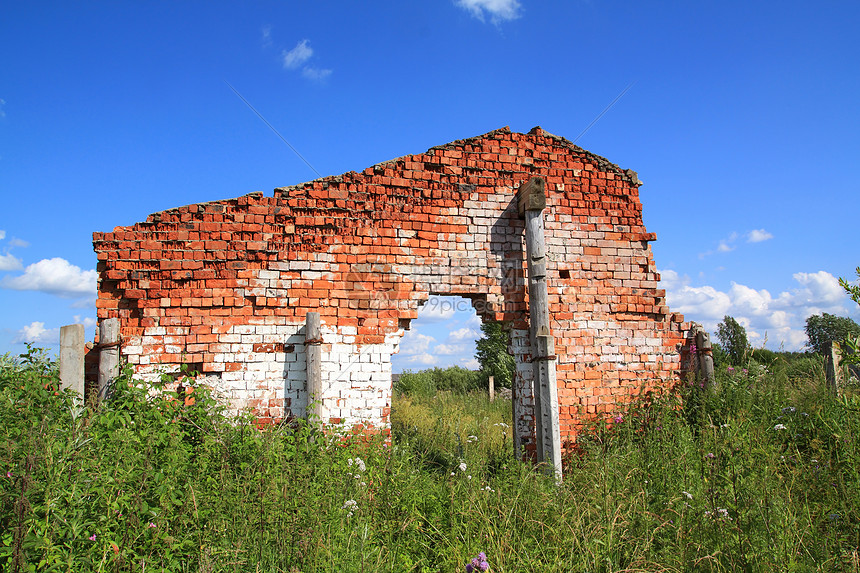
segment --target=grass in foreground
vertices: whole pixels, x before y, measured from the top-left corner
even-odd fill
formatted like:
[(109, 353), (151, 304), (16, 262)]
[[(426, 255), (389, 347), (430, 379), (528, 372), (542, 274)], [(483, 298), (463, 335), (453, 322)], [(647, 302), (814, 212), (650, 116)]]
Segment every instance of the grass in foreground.
[(392, 445), (356, 437), (326, 436), (303, 424), (258, 430), (249, 419), (227, 420), (204, 391), (192, 409), (123, 377), (112, 402), (95, 409), (76, 407), (70, 397), (56, 392), (56, 375), (32, 355), (0, 369), (0, 560), (3, 571), (460, 571), (483, 550), (493, 571), (859, 571), (860, 519), (860, 401), (853, 395), (834, 400), (819, 389), (818, 369), (796, 373), (791, 365), (723, 373), (718, 391), (706, 395), (695, 387), (684, 388), (685, 399), (670, 397), (629, 408), (618, 423), (592, 425), (566, 463), (564, 483), (559, 487), (530, 465), (511, 458), (510, 402), (489, 402), (481, 393), (417, 392), (395, 397)]

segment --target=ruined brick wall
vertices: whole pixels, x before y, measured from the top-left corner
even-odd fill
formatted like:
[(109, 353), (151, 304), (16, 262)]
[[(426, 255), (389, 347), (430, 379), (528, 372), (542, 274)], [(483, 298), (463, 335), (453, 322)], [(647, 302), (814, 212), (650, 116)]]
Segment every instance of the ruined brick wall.
[(521, 183), (536, 175), (545, 178), (547, 194), (545, 216), (550, 312), (556, 347), (562, 441), (571, 439), (586, 416), (609, 412), (644, 387), (664, 386), (677, 378), (683, 319), (666, 308), (648, 243), (656, 238), (643, 227), (637, 175), (537, 128), (525, 135), (504, 128), (475, 138), (461, 140), (354, 172), (275, 190), (273, 198), (256, 193), (229, 200), (186, 206), (151, 215), (145, 222), (93, 235), (100, 277), (98, 316), (121, 318), (122, 353), (142, 376), (187, 363), (200, 369), (235, 408), (252, 407), (264, 420), (304, 415), (307, 404), (303, 325), (308, 311), (321, 313), (323, 338), (324, 422), (387, 428), (391, 393), (391, 357), (410, 322), (430, 295), (459, 295), (470, 299), (483, 320), (504, 320), (510, 325), (511, 349), (518, 363), (514, 415), (518, 444), (528, 450), (534, 447), (533, 397), (522, 220), (518, 217), (515, 194)]

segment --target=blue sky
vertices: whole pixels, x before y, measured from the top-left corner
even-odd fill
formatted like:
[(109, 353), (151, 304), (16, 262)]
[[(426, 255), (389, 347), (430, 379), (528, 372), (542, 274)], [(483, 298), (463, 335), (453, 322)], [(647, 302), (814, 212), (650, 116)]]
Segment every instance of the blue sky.
[[(727, 313), (745, 325), (754, 344), (795, 350), (804, 344), (803, 325), (807, 315), (824, 311), (860, 319), (858, 308), (838, 289), (837, 277), (852, 277), (860, 259), (853, 230), (860, 205), (860, 181), (854, 172), (860, 157), (860, 37), (856, 33), (860, 4), (853, 2), (651, 2), (463, 0), (352, 2), (36, 2), (6, 3), (0, 25), (0, 197), (0, 352), (21, 352), (25, 340), (55, 345), (58, 327), (80, 320), (94, 334), (95, 261), (90, 234), (143, 220), (148, 214), (177, 206), (263, 191), (352, 170), (505, 126), (520, 132), (538, 126), (573, 140), (631, 83), (632, 87), (576, 143), (640, 174), (646, 226), (659, 237), (651, 246), (673, 309), (711, 329)], [(430, 303), (405, 340), (394, 369), (470, 363), (479, 326), (464, 302)], [(236, 96), (229, 81), (314, 167), (303, 162)]]

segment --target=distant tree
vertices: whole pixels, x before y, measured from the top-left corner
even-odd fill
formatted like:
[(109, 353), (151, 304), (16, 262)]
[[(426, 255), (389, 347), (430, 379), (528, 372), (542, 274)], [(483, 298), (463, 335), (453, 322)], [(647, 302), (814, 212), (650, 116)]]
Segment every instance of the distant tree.
[(860, 336), (860, 325), (850, 318), (824, 313), (820, 315), (814, 315), (807, 318), (805, 330), (808, 338), (807, 346), (815, 352), (822, 354), (826, 353), (831, 342), (838, 342), (844, 345), (849, 338), (853, 339)]
[(717, 333), (721, 346), (724, 351), (729, 363), (736, 365), (741, 365), (747, 353), (750, 349), (745, 328), (741, 325), (731, 316), (725, 315), (723, 321), (718, 324)]
[(476, 357), (481, 367), (482, 373), (487, 376), (494, 376), (495, 387), (511, 387), (516, 367), (514, 357), (507, 352), (509, 335), (500, 322), (488, 322), (481, 325), (483, 337), (476, 342)]

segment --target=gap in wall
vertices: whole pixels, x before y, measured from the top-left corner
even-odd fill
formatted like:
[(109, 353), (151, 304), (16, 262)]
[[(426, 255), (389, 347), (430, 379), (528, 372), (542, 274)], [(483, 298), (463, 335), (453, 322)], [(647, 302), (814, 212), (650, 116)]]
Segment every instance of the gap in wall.
[(459, 296), (448, 296), (432, 295), (419, 310), (418, 317), (410, 322), (404, 336), (401, 340), (399, 352), (392, 356), (393, 373), (398, 374), (408, 370), (415, 372), (435, 367), (444, 368), (458, 366), (476, 371), (479, 367), (475, 358), (475, 341), (481, 337), (481, 322), (474, 309), (470, 300)]

